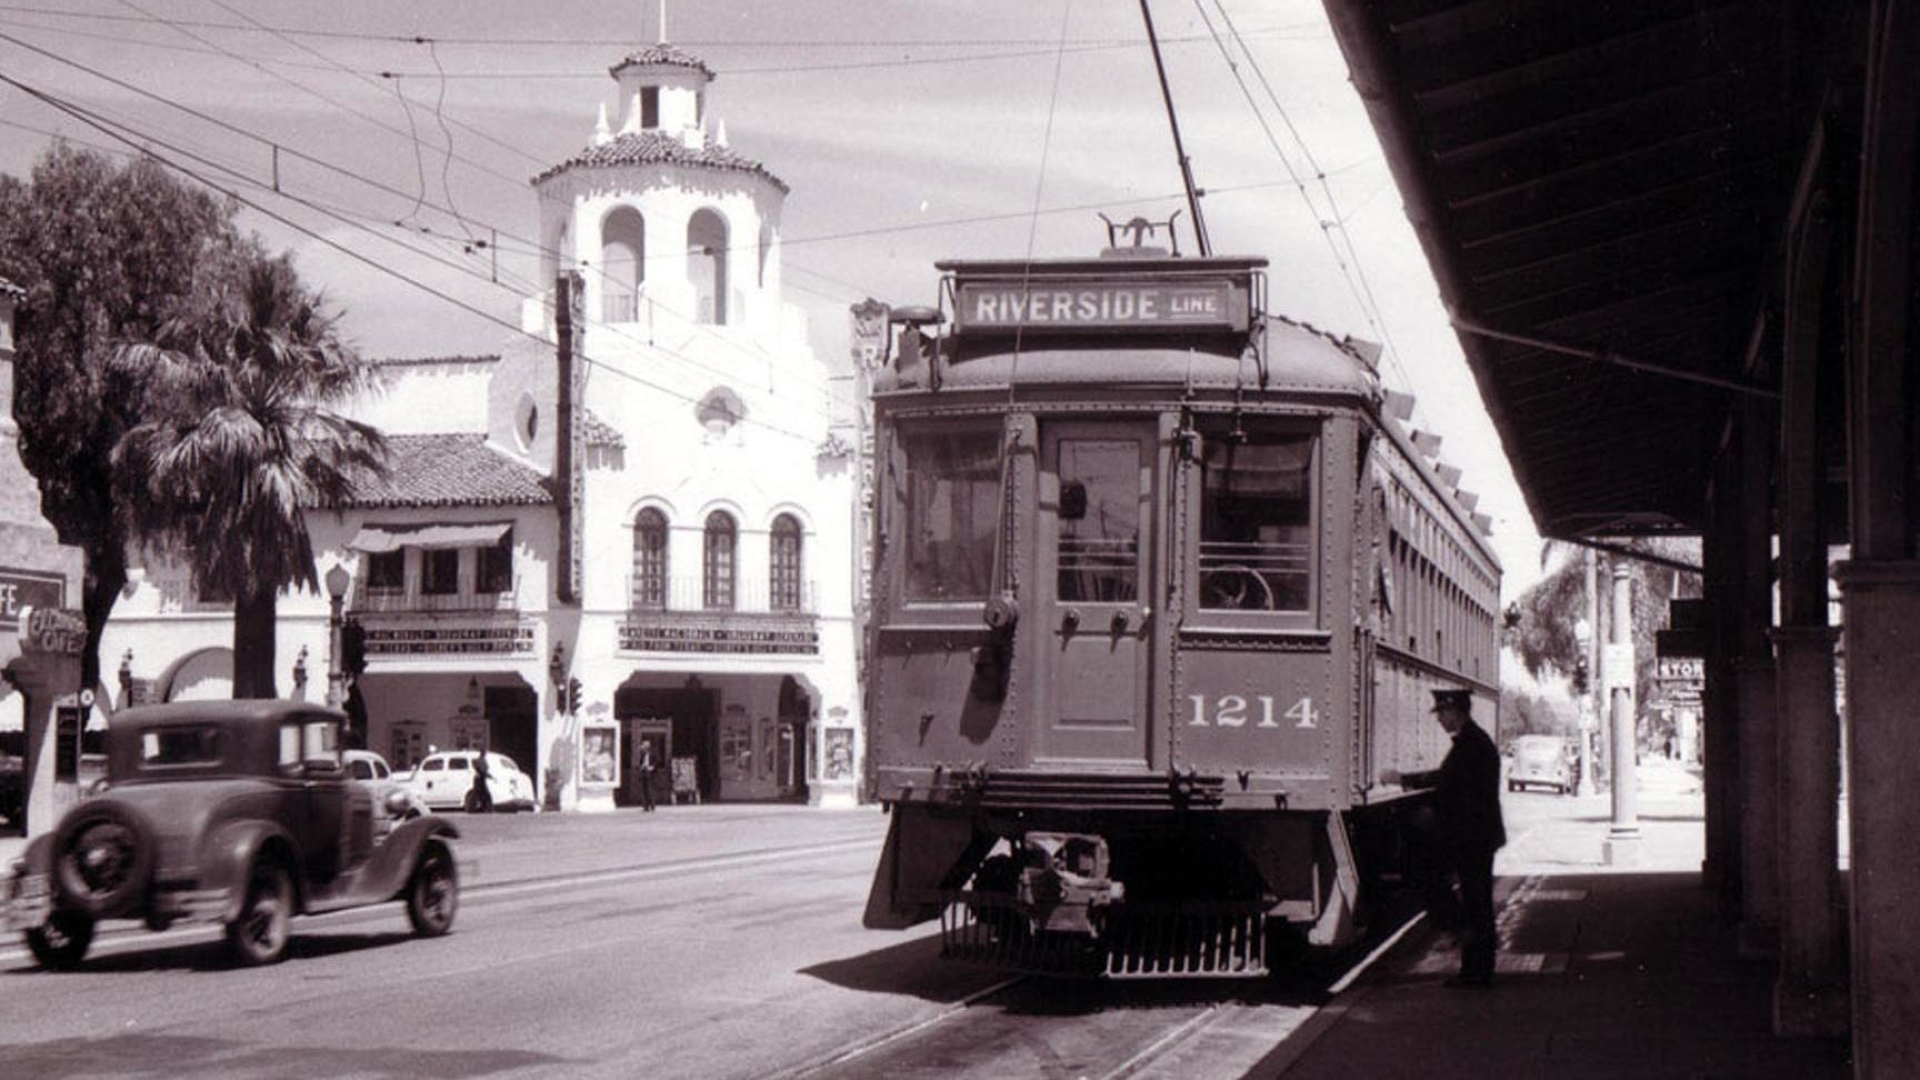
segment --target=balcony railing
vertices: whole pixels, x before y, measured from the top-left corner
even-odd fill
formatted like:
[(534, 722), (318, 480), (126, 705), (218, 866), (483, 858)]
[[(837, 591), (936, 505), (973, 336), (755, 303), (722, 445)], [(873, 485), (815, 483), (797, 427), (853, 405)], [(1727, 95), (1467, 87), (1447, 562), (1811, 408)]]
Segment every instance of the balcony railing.
[(733, 614), (818, 615), (816, 584), (810, 581), (799, 582), (777, 597), (768, 578), (734, 579), (731, 590), (732, 604), (708, 605), (705, 578), (696, 576), (673, 577), (667, 581), (667, 595), (662, 603), (659, 598), (646, 595), (637, 577), (630, 575), (628, 581), (629, 610), (636, 612), (658, 612), (692, 614)]
[(349, 603), (349, 610), (360, 613), (469, 613), (511, 611), (517, 610), (518, 578), (511, 589), (499, 592), (471, 592), (433, 593), (421, 591), (418, 581), (403, 587), (372, 586), (364, 581), (356, 584)]
[(817, 654), (819, 650), (816, 591), (812, 582), (799, 583), (797, 595), (785, 597), (791, 604), (773, 603), (771, 584), (767, 579), (735, 580), (731, 606), (709, 607), (704, 603), (704, 579), (697, 577), (670, 578), (666, 604), (649, 604), (633, 578), (629, 578), (630, 611), (619, 627), (619, 648), (630, 651), (720, 654)]

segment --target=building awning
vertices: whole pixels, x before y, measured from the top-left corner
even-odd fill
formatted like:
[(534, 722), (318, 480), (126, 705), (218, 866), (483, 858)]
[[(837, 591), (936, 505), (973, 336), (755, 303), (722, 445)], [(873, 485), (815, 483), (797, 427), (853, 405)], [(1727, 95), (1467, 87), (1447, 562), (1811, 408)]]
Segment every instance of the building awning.
[(408, 547), (423, 549), (446, 549), (494, 546), (513, 528), (510, 522), (488, 523), (428, 524), (422, 525), (364, 525), (348, 544), (349, 548), (370, 554), (384, 554)]

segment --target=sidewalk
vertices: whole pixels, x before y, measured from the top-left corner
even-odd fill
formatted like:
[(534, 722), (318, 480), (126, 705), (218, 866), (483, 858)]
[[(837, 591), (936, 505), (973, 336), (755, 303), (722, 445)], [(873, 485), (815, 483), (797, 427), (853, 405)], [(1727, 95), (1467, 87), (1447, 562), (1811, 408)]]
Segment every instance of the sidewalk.
[(1838, 1080), (1851, 1077), (1846, 1040), (1781, 1040), (1770, 1033), (1772, 961), (1739, 958), (1732, 929), (1716, 921), (1698, 872), (1703, 845), (1698, 792), (1671, 776), (1655, 774), (1642, 786), (1641, 851), (1637, 868), (1606, 868), (1599, 857), (1609, 826), (1606, 796), (1582, 797), (1567, 816), (1521, 828), (1496, 865), (1501, 903), (1499, 972), (1491, 990), (1461, 990), (1440, 985), (1457, 967), (1457, 953), (1443, 951), (1422, 927), (1346, 994), (1334, 999), (1315, 1022), (1248, 1073), (1248, 1080), (1370, 1080), (1417, 1075), (1427, 1080)]

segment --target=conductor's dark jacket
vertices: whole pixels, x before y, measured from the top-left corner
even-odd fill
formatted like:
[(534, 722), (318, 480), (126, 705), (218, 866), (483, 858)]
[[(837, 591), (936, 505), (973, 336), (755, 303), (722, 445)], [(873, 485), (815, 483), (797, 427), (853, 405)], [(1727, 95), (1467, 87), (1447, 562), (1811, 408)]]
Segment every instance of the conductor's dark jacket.
[(1504, 845), (1506, 837), (1499, 799), (1501, 758), (1489, 735), (1469, 718), (1454, 737), (1452, 745), (1438, 770), (1403, 774), (1402, 783), (1407, 788), (1434, 788), (1439, 831), (1452, 845), (1463, 850), (1493, 851)]

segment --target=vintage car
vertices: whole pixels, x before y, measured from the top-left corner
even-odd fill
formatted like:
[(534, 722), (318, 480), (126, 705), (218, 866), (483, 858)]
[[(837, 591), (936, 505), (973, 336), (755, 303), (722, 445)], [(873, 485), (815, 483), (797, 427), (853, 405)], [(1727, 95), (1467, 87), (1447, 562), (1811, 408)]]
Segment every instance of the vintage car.
[(387, 831), (395, 824), (433, 812), (406, 784), (403, 778), (393, 774), (385, 758), (376, 752), (357, 749), (348, 749), (343, 752), (343, 763), (349, 778), (366, 789), (373, 799), (377, 833)]
[(1559, 736), (1546, 734), (1525, 734), (1515, 738), (1511, 746), (1511, 757), (1507, 781), (1508, 791), (1517, 791), (1534, 786), (1550, 787), (1562, 795), (1572, 792), (1577, 781), (1577, 768), (1573, 754), (1565, 739)]
[[(430, 752), (402, 781), (431, 809), (461, 809), (472, 812), (478, 809), (478, 796), (473, 790), (473, 761), (480, 753), (472, 750)], [(509, 757), (488, 751), (488, 788), (494, 809), (506, 811), (531, 810), (535, 808), (534, 783)]]
[[(47, 968), (72, 968), (84, 958), (100, 920), (139, 919), (155, 931), (185, 920), (222, 923), (235, 958), (244, 965), (272, 964), (285, 956), (294, 915), (402, 900), (415, 933), (431, 937), (449, 932), (458, 906), (458, 872), (454, 855), (455, 827), (433, 815), (399, 822), (383, 836), (376, 835), (373, 799), (367, 788), (349, 779), (340, 744), (343, 712), (289, 700), (178, 703), (128, 709), (112, 716), (108, 734), (108, 789), (70, 809), (52, 831), (31, 840), (0, 890), (7, 928), (23, 931), (31, 952)], [(397, 819), (407, 808), (398, 797), (386, 812)]]

